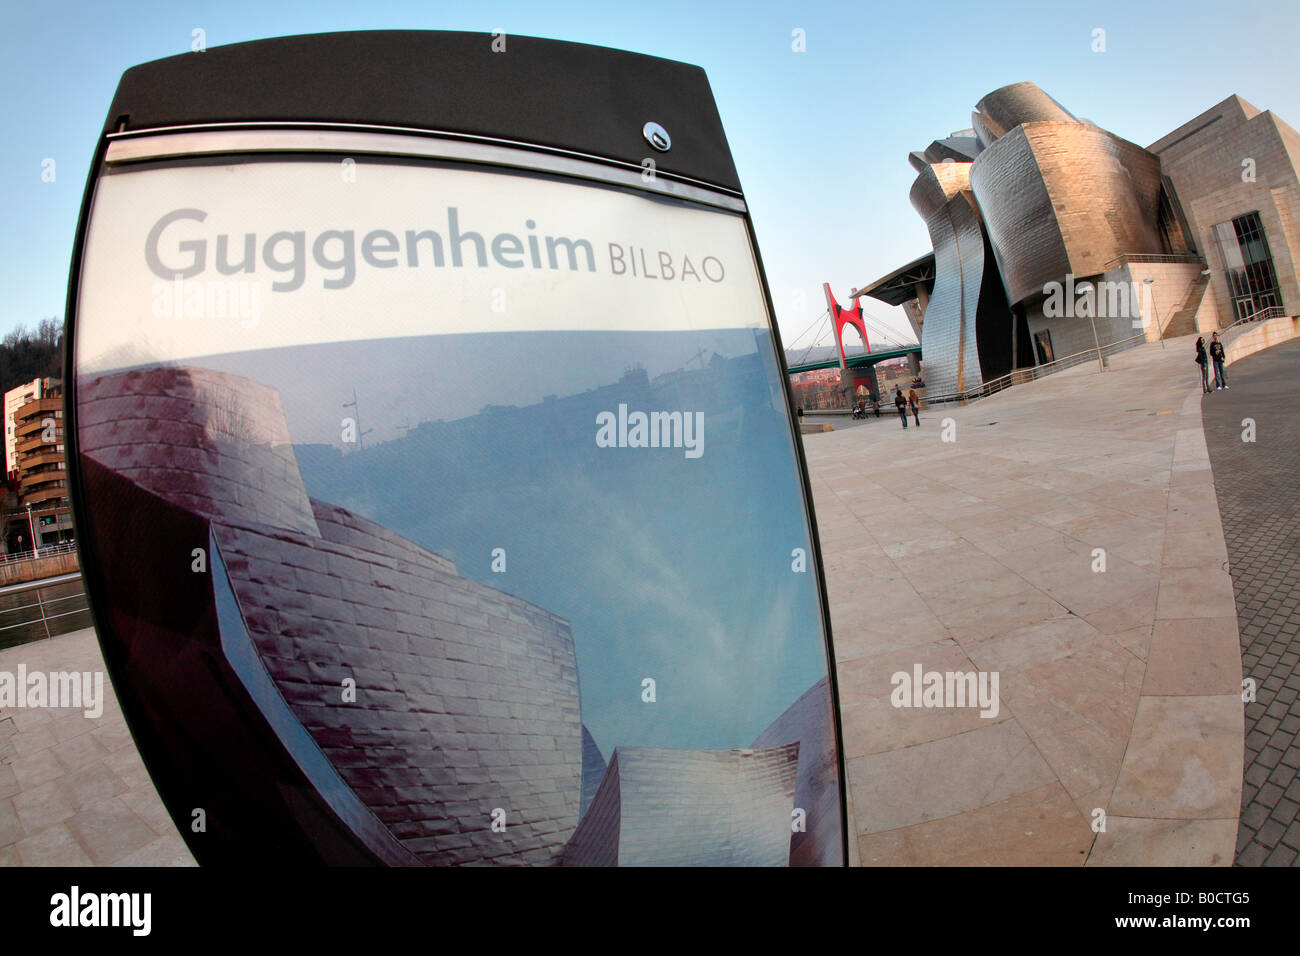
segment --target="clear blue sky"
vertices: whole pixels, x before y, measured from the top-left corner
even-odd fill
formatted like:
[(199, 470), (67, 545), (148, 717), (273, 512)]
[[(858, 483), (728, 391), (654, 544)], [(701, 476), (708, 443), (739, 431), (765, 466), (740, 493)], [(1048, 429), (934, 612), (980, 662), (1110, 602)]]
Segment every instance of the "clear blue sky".
[[(1300, 5), (1293, 0), (1258, 2), (984, 2), (980, 3), (770, 2), (514, 3), (362, 2), (355, 0), (0, 3), (5, 148), (0, 153), (0, 279), (6, 292), (0, 311), (0, 333), (63, 313), (72, 239), (93, 144), (121, 72), (134, 64), (190, 50), (192, 29), (204, 28), (209, 46), (279, 35), (355, 29), (404, 28), (451, 29), (542, 36), (610, 46), (699, 64), (707, 70), (752, 212), (783, 335), (789, 343), (822, 312), (821, 282), (829, 280), (840, 298), (931, 248), (906, 195), (914, 177), (906, 154), (969, 124), (970, 109), (983, 94), (1011, 82), (1031, 79), (1075, 113), (1144, 146), (1234, 92), (1300, 127)], [(901, 312), (869, 303), (868, 312), (901, 330)], [(56, 182), (41, 182), (42, 161), (56, 160)], [(1092, 53), (1092, 31), (1106, 30), (1106, 52)], [(792, 30), (805, 30), (807, 52), (792, 52)], [(804, 289), (806, 313), (793, 310), (795, 289)]]

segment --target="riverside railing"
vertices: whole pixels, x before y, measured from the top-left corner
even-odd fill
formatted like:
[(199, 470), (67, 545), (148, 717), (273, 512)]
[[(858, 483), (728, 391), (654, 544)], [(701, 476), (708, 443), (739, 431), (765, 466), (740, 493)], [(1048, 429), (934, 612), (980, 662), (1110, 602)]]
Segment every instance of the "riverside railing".
[(0, 556), (0, 587), (42, 580), (80, 571), (79, 558), (75, 544), (69, 542), (39, 549), (35, 552), (25, 552), (17, 554)]
[(38, 549), (20, 552), (0, 554), (0, 564), (46, 557), (62, 553), (75, 552), (77, 547), (76, 543), (72, 541), (61, 542), (61, 543), (42, 547)]
[[(80, 572), (74, 572), (40, 580), (0, 588), (0, 649), (54, 636), (76, 628), (90, 626), (89, 607)], [(83, 616), (84, 620), (68, 620), (78, 615)]]
[(1094, 361), (1104, 365), (1106, 359), (1112, 355), (1139, 346), (1147, 341), (1146, 332), (1128, 338), (1066, 356), (1045, 364), (1017, 370), (973, 388), (958, 392), (935, 396), (925, 396), (922, 403), (927, 407), (944, 404), (967, 404), (997, 393), (1011, 387), (1040, 379), (1056, 372)]

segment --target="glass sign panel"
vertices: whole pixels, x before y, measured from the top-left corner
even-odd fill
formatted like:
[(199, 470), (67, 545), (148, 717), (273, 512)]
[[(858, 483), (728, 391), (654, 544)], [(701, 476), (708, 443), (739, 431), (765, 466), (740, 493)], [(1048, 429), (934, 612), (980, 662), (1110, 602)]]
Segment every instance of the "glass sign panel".
[[(81, 532), (100, 571), (94, 601), (115, 679), (155, 717), (141, 744), (174, 812), (187, 814), (204, 761), (221, 762), (219, 738), (205, 755), (181, 745), (225, 705), (288, 756), (301, 804), (341, 824), (367, 857), (400, 864), (842, 864), (839, 766), (818, 578), (793, 433), (760, 278), (743, 215), (632, 190), (529, 172), (341, 157), (206, 161), (115, 170), (99, 178), (87, 229), (75, 330), (77, 446), (88, 526)], [(242, 830), (229, 821), (216, 835), (238, 844)]]

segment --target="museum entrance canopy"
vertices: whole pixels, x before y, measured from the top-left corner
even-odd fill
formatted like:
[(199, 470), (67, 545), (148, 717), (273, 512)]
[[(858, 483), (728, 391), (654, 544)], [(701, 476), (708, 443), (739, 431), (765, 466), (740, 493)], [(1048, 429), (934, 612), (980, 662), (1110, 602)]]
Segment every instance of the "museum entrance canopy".
[(901, 306), (906, 302), (918, 297), (918, 288), (927, 294), (932, 291), (935, 279), (935, 253), (929, 253), (918, 258), (856, 292), (855, 298), (867, 296), (894, 306)]

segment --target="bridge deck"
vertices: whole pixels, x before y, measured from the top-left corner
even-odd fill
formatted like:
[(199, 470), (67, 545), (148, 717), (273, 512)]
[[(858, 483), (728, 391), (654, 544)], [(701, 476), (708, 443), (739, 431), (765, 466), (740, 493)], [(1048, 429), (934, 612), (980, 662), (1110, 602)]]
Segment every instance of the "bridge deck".
[[(851, 368), (869, 367), (881, 361), (913, 354), (921, 355), (921, 345), (914, 345), (863, 353), (846, 357), (846, 365)], [(839, 361), (836, 357), (822, 361), (791, 366), (787, 369), (790, 374), (835, 367), (839, 366)]]

